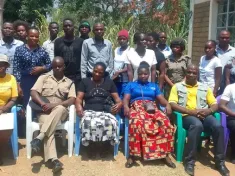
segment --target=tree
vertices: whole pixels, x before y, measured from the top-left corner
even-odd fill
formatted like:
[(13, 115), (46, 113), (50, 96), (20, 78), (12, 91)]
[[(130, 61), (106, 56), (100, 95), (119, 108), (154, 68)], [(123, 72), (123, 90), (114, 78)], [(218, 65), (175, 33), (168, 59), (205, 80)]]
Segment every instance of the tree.
[(18, 19), (24, 20), (31, 23), (31, 22), (36, 21), (34, 20), (38, 18), (38, 14), (34, 11), (38, 11), (41, 14), (45, 16), (49, 12), (53, 5), (53, 0), (7, 0), (4, 7), (4, 12), (3, 16), (5, 20), (14, 21)]
[[(3, 17), (3, 9), (5, 2), (5, 0), (1, 0), (0, 3), (0, 29), (2, 29)], [(0, 33), (0, 38), (1, 36), (1, 31)]]

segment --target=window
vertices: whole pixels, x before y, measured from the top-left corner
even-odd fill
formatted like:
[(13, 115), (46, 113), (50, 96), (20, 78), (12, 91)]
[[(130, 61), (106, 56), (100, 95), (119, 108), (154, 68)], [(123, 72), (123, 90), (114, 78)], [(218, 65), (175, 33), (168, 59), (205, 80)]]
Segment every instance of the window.
[(218, 8), (217, 25), (217, 35), (221, 30), (225, 29), (230, 31), (231, 33), (231, 45), (235, 46), (235, 0), (222, 0), (219, 4)]

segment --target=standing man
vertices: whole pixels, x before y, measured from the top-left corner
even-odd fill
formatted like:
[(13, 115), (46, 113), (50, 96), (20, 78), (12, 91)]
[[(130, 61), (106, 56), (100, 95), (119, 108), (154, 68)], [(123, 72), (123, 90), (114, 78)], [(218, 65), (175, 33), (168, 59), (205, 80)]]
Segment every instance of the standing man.
[(218, 110), (217, 102), (211, 89), (208, 86), (197, 81), (198, 79), (199, 68), (194, 65), (189, 65), (186, 70), (186, 74), (185, 81), (177, 83), (172, 87), (169, 99), (169, 102), (173, 110), (183, 114), (183, 128), (188, 131), (188, 140), (185, 153), (185, 162), (184, 164), (186, 173), (192, 176), (194, 175), (194, 167), (196, 158), (197, 148), (203, 131), (212, 133), (214, 148), (214, 152), (215, 168), (219, 171), (222, 176), (229, 176), (229, 171), (225, 164), (225, 156), (224, 133), (224, 129), (222, 125), (211, 115)]
[(84, 40), (89, 39), (89, 34), (91, 30), (89, 22), (85, 20), (81, 21), (81, 22), (79, 26), (80, 38), (82, 38)]
[(49, 39), (43, 43), (42, 47), (47, 51), (50, 57), (51, 61), (54, 59), (54, 45), (55, 41), (57, 38), (57, 37), (59, 30), (59, 26), (57, 22), (50, 22), (49, 24), (48, 31), (49, 29), (50, 38), (51, 39)]
[(105, 70), (110, 74), (108, 75), (112, 76), (112, 72), (114, 68), (114, 63), (112, 51), (112, 45), (110, 41), (103, 38), (104, 34), (104, 24), (100, 23), (96, 23), (93, 27), (93, 32), (95, 36), (94, 38), (90, 38), (84, 41), (82, 48), (81, 69), (82, 78), (84, 78), (90, 75), (96, 62), (102, 62), (106, 65), (107, 69)]
[(171, 48), (166, 44), (167, 38), (167, 36), (165, 32), (160, 32), (159, 35), (159, 42), (158, 47), (163, 54), (164, 54), (165, 58), (169, 58), (167, 57), (170, 56), (172, 53)]
[(80, 67), (81, 61), (81, 54), (83, 39), (79, 38), (80, 37), (75, 37), (74, 32), (74, 23), (72, 19), (67, 18), (63, 20), (63, 24), (64, 36), (61, 37), (55, 40), (54, 47), (54, 57), (59, 56), (63, 58), (65, 63), (66, 68), (65, 69), (65, 76), (71, 79), (75, 82), (75, 86), (76, 85), (80, 82), (81, 78), (81, 71)]
[[(230, 37), (231, 35), (229, 31), (227, 30), (223, 30), (219, 33), (218, 40), (219, 38), (219, 43), (216, 47), (216, 52), (218, 57), (220, 58), (222, 66), (222, 74), (223, 72), (220, 88), (218, 92), (219, 95), (222, 94), (224, 89), (225, 89), (226, 81), (226, 74), (230, 74), (230, 70), (233, 66), (231, 63), (233, 63), (233, 57), (235, 57), (235, 48), (230, 45)], [(228, 71), (229, 73), (228, 73), (225, 74), (225, 69), (227, 73)]]
[[(45, 163), (49, 160), (53, 163), (53, 173), (57, 172), (61, 170), (63, 165), (57, 158), (57, 154), (54, 134), (55, 134), (56, 127), (61, 121), (65, 121), (69, 115), (68, 108), (70, 105), (74, 104), (76, 96), (75, 88), (74, 84), (71, 80), (64, 76), (64, 71), (65, 67), (64, 63), (63, 58), (59, 57), (55, 57), (52, 63), (53, 73), (45, 74), (39, 77), (37, 81), (31, 90), (31, 94), (32, 100), (42, 108), (41, 112), (37, 114), (39, 122), (41, 125), (40, 134), (36, 138), (31, 141), (32, 151), (36, 152), (40, 151), (40, 147), (43, 140), (44, 142), (44, 147)], [(49, 103), (44, 102), (40, 97), (41, 96), (45, 97), (49, 102)], [(48, 86), (48, 85), (53, 88), (44, 88)]]
[(5, 22), (3, 25), (2, 31), (2, 35), (3, 37), (0, 41), (0, 54), (3, 54), (7, 56), (10, 66), (7, 70), (7, 73), (12, 74), (13, 74), (13, 62), (15, 51), (17, 47), (23, 45), (24, 43), (22, 41), (14, 39), (14, 30), (13, 23), (9, 22)]
[(216, 47), (216, 52), (218, 56), (221, 60), (222, 66), (223, 69), (226, 64), (227, 66), (228, 61), (233, 59), (231, 58), (234, 57), (235, 57), (235, 48), (230, 45), (230, 37), (231, 35), (229, 31), (227, 30), (223, 30), (219, 33), (218, 40), (219, 38), (219, 43)]

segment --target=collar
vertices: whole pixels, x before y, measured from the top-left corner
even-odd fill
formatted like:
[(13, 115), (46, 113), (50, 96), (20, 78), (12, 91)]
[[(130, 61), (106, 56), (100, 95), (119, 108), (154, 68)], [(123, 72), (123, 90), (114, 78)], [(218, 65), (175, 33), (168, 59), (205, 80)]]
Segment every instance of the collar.
[[(7, 45), (9, 44), (5, 43), (3, 39), (1, 39), (0, 42), (3, 47), (3, 45)], [(17, 42), (14, 38), (12, 42), (10, 45), (16, 45), (17, 43)]]
[(174, 58), (173, 52), (169, 57), (170, 60), (174, 62), (178, 62), (184, 60), (185, 56), (184, 58), (185, 55), (183, 55), (177, 60), (175, 60), (175, 56)]
[(199, 83), (198, 81), (194, 86), (192, 86), (185, 83), (187, 82), (183, 81), (182, 80), (182, 84), (186, 86), (187, 87), (191, 88), (196, 87), (198, 87)]
[(169, 46), (167, 44), (163, 50), (162, 50), (157, 47), (159, 50), (164, 51), (170, 51), (171, 50)]
[(47, 41), (50, 43), (54, 43), (55, 41), (58, 37), (57, 36), (54, 40), (48, 39)]
[[(92, 38), (93, 40), (92, 46), (93, 45), (98, 45), (98, 44), (95, 39), (96, 38)], [(102, 38), (101, 43), (102, 45), (106, 45), (105, 42), (104, 38), (103, 40)]]
[(138, 80), (136, 80), (137, 84), (142, 85), (148, 85), (149, 83), (149, 81), (148, 81), (144, 83)]
[(230, 44), (228, 48), (226, 51), (225, 51), (220, 48), (219, 45), (216, 45), (216, 50), (219, 50), (226, 53), (227, 52), (231, 51), (233, 48)]
[(64, 75), (62, 79), (58, 81), (54, 76), (53, 73), (50, 73), (49, 76), (57, 82), (65, 82), (67, 80), (67, 76), (66, 78)]

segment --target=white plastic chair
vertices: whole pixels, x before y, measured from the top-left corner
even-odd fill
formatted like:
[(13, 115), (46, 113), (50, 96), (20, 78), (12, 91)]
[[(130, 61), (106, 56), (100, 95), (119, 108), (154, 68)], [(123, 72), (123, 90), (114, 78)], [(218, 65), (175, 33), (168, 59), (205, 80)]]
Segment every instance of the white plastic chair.
[[(74, 133), (74, 128), (75, 112), (75, 106), (73, 105), (72, 104), (69, 108), (69, 120), (65, 122), (64, 122), (56, 127), (56, 130), (63, 130), (62, 141), (63, 146), (65, 146), (66, 142), (66, 135), (65, 130), (67, 131), (68, 135), (68, 156), (71, 157), (73, 152)], [(40, 126), (39, 123), (33, 121), (33, 116), (31, 107), (28, 105), (27, 104), (26, 119), (26, 142), (27, 158), (30, 159), (32, 151), (30, 142), (32, 141), (34, 132), (38, 131), (40, 130)]]

